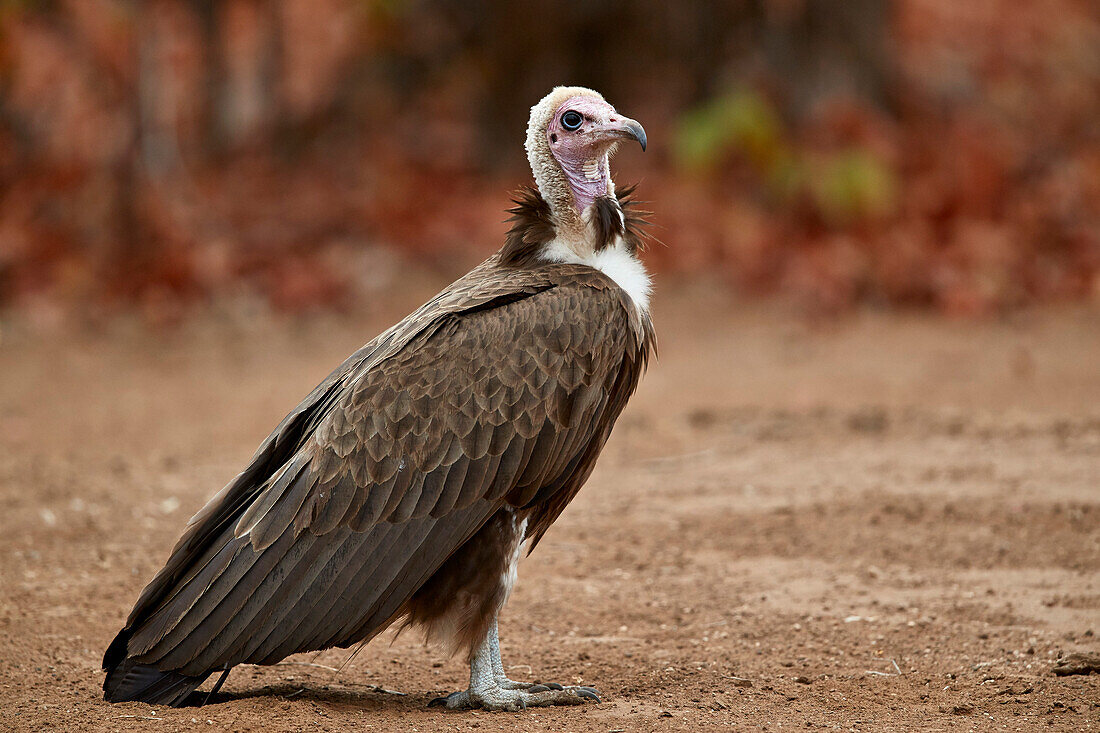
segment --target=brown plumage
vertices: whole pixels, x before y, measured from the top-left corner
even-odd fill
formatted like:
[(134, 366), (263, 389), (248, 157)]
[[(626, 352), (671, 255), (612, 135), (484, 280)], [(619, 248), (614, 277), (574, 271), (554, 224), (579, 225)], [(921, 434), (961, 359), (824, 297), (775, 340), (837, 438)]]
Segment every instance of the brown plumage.
[[(423, 625), (472, 657), (494, 623), (511, 585), (504, 580), (524, 539), (533, 547), (583, 484), (646, 364), (654, 338), (648, 315), (612, 278), (586, 264), (542, 261), (537, 254), (555, 238), (555, 215), (537, 191), (529, 190), (519, 198), (505, 247), (405, 319), (352, 355), (308, 395), (260, 446), (249, 466), (193, 517), (164, 567), (144, 590), (104, 657), (106, 698), (178, 705), (209, 675), (241, 663), (272, 664), (292, 653), (354, 644), (372, 638), (396, 620)], [(638, 243), (637, 218), (615, 217), (632, 253)]]

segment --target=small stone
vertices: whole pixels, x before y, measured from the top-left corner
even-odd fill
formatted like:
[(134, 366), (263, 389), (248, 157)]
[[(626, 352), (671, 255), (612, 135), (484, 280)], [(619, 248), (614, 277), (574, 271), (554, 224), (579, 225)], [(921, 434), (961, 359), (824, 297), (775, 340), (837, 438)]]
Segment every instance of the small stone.
[(1100, 673), (1100, 654), (1092, 653), (1079, 653), (1075, 652), (1058, 659), (1052, 670), (1054, 674), (1058, 676), (1081, 675), (1088, 675), (1094, 672)]

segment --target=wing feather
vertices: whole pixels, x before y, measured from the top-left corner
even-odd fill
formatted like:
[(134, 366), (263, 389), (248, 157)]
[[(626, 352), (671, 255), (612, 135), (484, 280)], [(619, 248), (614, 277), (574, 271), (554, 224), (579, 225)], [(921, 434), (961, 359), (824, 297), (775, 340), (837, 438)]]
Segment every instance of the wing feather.
[(310, 532), (319, 535), (326, 534), (336, 529), (345, 519), (351, 508), (364, 493), (351, 474), (344, 474), (336, 477), (326, 484), (318, 484), (317, 491), (319, 499), (324, 502), (311, 523), (309, 528)]
[(234, 532), (235, 536), (248, 537), (254, 548), (261, 550), (268, 546), (285, 533), (290, 525), (299, 514), (309, 494), (314, 476), (306, 470), (305, 462), (301, 461), (302, 465), (295, 472), (288, 471), (283, 474), (284, 478), (293, 477), (292, 483), (278, 482), (272, 485), (257, 503), (262, 512), (246, 512)]
[(458, 511), (459, 515), (466, 515), (479, 518), (474, 522), (437, 522), (419, 546), (424, 552), (421, 562), (406, 563), (388, 585), (373, 596), (374, 600), (368, 613), (362, 615), (359, 621), (345, 625), (337, 636), (331, 638), (330, 643), (337, 646), (347, 646), (365, 638), (369, 638), (388, 625), (412, 595), (443, 563), (451, 553), (445, 549), (459, 547), (477, 530), (469, 528), (476, 524), (478, 529), (496, 510), (496, 505), (487, 501), (480, 501), (474, 505)]
[(224, 576), (202, 596), (203, 606), (197, 605), (180, 624), (167, 635), (159, 646), (172, 650), (160, 657), (158, 662), (170, 668), (192, 671), (196, 668), (211, 669), (205, 660), (221, 658), (221, 651), (236, 639), (242, 628), (246, 628), (256, 608), (275, 591), (279, 583), (285, 578), (287, 569), (310, 554), (317, 542), (316, 536), (308, 535), (298, 538), (285, 534), (265, 549), (257, 551), (249, 545), (243, 547), (234, 564), (247, 569), (230, 583), (222, 582), (230, 577)]
[(335, 535), (317, 546), (317, 552), (304, 554), (299, 559), (287, 572), (281, 583), (265, 603), (259, 604), (250, 599), (248, 604), (254, 611), (248, 623), (248, 633), (236, 633), (233, 644), (221, 654), (227, 659), (244, 658), (275, 630), (294, 616), (290, 615), (299, 600), (302, 588), (311, 588), (315, 593), (326, 592), (334, 577), (324, 577), (326, 571), (331, 572), (333, 560), (346, 559), (358, 548), (364, 544), (365, 536), (346, 530), (339, 535)]
[[(390, 534), (405, 530), (399, 525), (379, 524), (369, 532), (351, 534), (353, 538), (359, 538), (359, 544), (347, 543), (347, 549), (329, 560), (307, 593), (295, 588), (293, 604), (288, 604), (284, 612), (262, 633), (251, 634), (241, 658), (264, 663), (265, 659), (272, 658), (277, 648), (286, 644), (289, 638), (311, 638), (317, 625), (322, 624), (340, 600), (345, 591), (353, 582), (366, 576), (365, 570), (376, 562), (379, 548), (386, 546)], [(293, 634), (286, 633), (285, 629), (290, 623), (296, 626)]]

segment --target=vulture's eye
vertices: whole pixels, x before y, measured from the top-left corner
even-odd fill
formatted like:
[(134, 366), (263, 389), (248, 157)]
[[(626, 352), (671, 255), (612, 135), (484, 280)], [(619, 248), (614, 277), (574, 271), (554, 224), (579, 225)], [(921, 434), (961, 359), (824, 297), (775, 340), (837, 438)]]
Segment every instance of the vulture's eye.
[(576, 130), (581, 126), (583, 119), (581, 114), (571, 110), (566, 112), (562, 115), (561, 122), (562, 126), (567, 130), (572, 131)]

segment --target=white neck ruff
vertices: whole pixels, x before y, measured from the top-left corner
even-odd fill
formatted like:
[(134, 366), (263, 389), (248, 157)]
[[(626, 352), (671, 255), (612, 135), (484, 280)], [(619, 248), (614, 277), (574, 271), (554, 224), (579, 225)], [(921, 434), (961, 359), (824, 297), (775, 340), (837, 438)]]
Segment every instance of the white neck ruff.
[(629, 297), (640, 313), (648, 313), (650, 296), (652, 288), (651, 279), (642, 262), (628, 250), (621, 236), (616, 238), (614, 243), (597, 252), (589, 251), (582, 255), (559, 236), (545, 245), (540, 257), (545, 261), (586, 265), (600, 271), (614, 281)]

